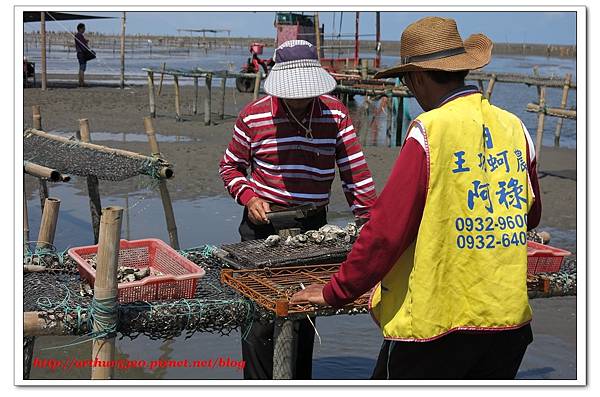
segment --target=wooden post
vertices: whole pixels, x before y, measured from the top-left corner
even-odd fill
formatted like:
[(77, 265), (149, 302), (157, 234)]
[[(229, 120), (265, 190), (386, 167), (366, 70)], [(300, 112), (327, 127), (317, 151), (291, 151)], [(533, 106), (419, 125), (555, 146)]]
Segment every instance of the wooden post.
[(402, 144), (402, 132), (403, 128), (404, 110), (404, 97), (400, 96), (399, 98), (398, 96), (398, 108), (396, 116), (396, 146), (401, 148)]
[[(96, 277), (94, 287), (94, 300), (110, 308), (117, 306), (118, 293), (117, 274), (120, 236), (122, 220), (123, 208), (119, 207), (107, 207), (102, 212), (97, 259)], [(105, 362), (113, 362), (115, 353), (115, 337), (110, 335), (105, 338), (94, 339), (92, 343), (92, 361), (99, 360)], [(114, 366), (92, 366), (92, 380), (101, 379), (112, 379), (114, 375)], [(117, 312), (116, 308), (110, 314), (103, 314), (102, 323), (116, 326), (117, 318)], [(93, 332), (103, 331), (98, 313), (93, 322)]]
[(361, 59), (360, 66), (361, 64), (361, 77), (364, 81), (365, 80), (368, 78), (368, 59)]
[[(166, 184), (166, 180), (162, 179), (159, 182), (159, 186), (161, 198), (163, 205), (164, 212), (171, 245), (174, 249), (179, 250), (179, 245), (177, 228), (172, 204), (169, 192)], [(155, 129), (151, 118), (147, 117), (144, 120), (145, 131), (147, 135), (153, 157), (161, 158), (161, 155), (155, 133)]]
[(33, 105), (32, 108), (32, 112), (33, 114), (32, 119), (33, 123), (33, 128), (40, 130), (42, 129), (41, 113), (39, 105)]
[(47, 70), (46, 47), (46, 11), (42, 11), (40, 17), (40, 21), (41, 49), (41, 90), (44, 91), (47, 89)]
[(226, 90), (227, 72), (224, 73), (226, 74), (222, 77), (221, 82), (221, 97), (219, 109), (218, 114), (220, 119), (223, 120), (225, 115), (225, 108)]
[(37, 240), (37, 248), (43, 248), (53, 244), (54, 240), (60, 205), (60, 200), (57, 198), (47, 198), (43, 209), (40, 228)]
[[(94, 238), (94, 244), (97, 244), (99, 240), (99, 234), (101, 213), (102, 209), (101, 204), (98, 178), (94, 175), (89, 175), (87, 178), (87, 184), (90, 207), (91, 216)], [(87, 143), (91, 143), (91, 137), (88, 119), (80, 119), (79, 121), (81, 141)]]
[(156, 115), (155, 97), (154, 84), (153, 72), (149, 71), (148, 72), (148, 77), (147, 75), (148, 83), (149, 107), (150, 107), (150, 116), (154, 118)]
[(24, 183), (23, 194), (23, 219), (24, 235), (23, 233), (24, 239), (24, 243), (27, 243), (30, 239), (29, 227), (28, 214), (27, 198), (26, 197), (25, 185)]
[(316, 41), (316, 47), (318, 60), (320, 61), (321, 57), (321, 35), (320, 31), (319, 14), (320, 13), (316, 12), (314, 14), (314, 22)]
[(198, 77), (194, 77), (193, 79), (194, 83), (194, 89), (193, 104), (193, 108), (192, 110), (194, 115), (196, 115), (198, 110)]
[(161, 69), (160, 81), (159, 83), (158, 94), (156, 95), (160, 96), (161, 94), (163, 83), (164, 76), (164, 72), (166, 67), (166, 62), (163, 62)]
[(260, 90), (260, 85), (262, 76), (260, 70), (256, 73), (254, 88), (253, 95), (253, 100), (256, 100), (258, 97)]
[(46, 200), (49, 196), (47, 182), (45, 178), (38, 178), (39, 184), (39, 193), (41, 204), (41, 210), (43, 213)]
[[(567, 73), (565, 79), (565, 84), (563, 87), (563, 89), (560, 108), (564, 109), (566, 108), (569, 90), (572, 77), (571, 73)], [(555, 133), (554, 144), (555, 148), (560, 146), (560, 138), (563, 121), (563, 118), (558, 118)]]
[(273, 379), (293, 379), (296, 371), (295, 365), (296, 363), (298, 327), (299, 323), (290, 319), (282, 317), (276, 317), (275, 324), (275, 329), (273, 339), (274, 348), (273, 363)]
[(477, 80), (479, 88), (479, 89), (481, 92), (482, 93), (486, 92), (485, 91), (482, 80), (480, 79)]
[(125, 41), (126, 19), (126, 12), (122, 12), (121, 26), (120, 59), (120, 88), (123, 89), (125, 84)]
[(541, 85), (540, 91), (539, 104), (541, 110), (538, 114), (538, 123), (536, 135), (536, 151), (537, 167), (539, 170), (540, 164), (541, 151), (543, 139), (543, 134), (545, 118), (545, 97), (546, 87)]
[(176, 121), (181, 121), (180, 100), (180, 90), (178, 80), (178, 76), (174, 75), (175, 97), (176, 118)]
[(496, 74), (492, 74), (492, 76), (490, 80), (489, 81), (485, 95), (488, 100), (490, 100), (496, 80)]
[(212, 74), (210, 73), (205, 77), (206, 91), (206, 95), (204, 101), (204, 125), (211, 125), (212, 101)]
[(376, 13), (376, 44), (375, 53), (376, 51), (375, 66), (374, 64), (375, 69), (379, 69), (381, 65), (381, 55), (382, 47), (380, 31), (380, 13), (378, 10)]

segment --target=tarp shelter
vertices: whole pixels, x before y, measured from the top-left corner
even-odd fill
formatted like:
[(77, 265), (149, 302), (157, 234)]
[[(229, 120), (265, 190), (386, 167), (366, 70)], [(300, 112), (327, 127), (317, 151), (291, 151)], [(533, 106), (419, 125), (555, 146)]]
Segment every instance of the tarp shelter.
[[(46, 12), (46, 17), (48, 21), (59, 20), (74, 20), (97, 19), (107, 19), (112, 17), (86, 15), (69, 13), (59, 12)], [(41, 12), (33, 11), (24, 11), (23, 14), (23, 23), (32, 22), (41, 22)]]
[(97, 16), (77, 14), (61, 12), (49, 11), (44, 12), (42, 11), (37, 12), (35, 11), (23, 11), (23, 19), (24, 23), (33, 22), (41, 22), (41, 27), (40, 31), (42, 44), (41, 59), (42, 66), (41, 77), (42, 90), (45, 90), (47, 86), (46, 63), (46, 41), (45, 32), (46, 34), (45, 24), (46, 20), (50, 21), (73, 20), (98, 19), (102, 19), (113, 18), (111, 17)]

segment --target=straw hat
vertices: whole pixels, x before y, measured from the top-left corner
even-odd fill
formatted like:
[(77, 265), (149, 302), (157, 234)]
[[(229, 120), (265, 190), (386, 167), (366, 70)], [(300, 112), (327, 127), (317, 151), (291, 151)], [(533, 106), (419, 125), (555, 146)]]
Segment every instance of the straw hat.
[(291, 99), (311, 98), (334, 91), (337, 82), (321, 65), (318, 60), (316, 48), (309, 42), (302, 40), (291, 40), (283, 43), (275, 50), (273, 58), (275, 64), (269, 73), (264, 84), (264, 89), (266, 93), (280, 98)]
[(407, 72), (432, 70), (447, 71), (455, 71), (479, 69), (488, 64), (490, 60), (493, 45), (491, 40), (483, 34), (475, 34), (470, 36), (463, 42), (457, 28), (455, 20), (436, 17), (425, 17), (408, 26), (403, 32), (401, 38), (400, 54), (401, 62), (393, 67), (382, 71), (375, 74), (374, 78), (381, 78), (395, 76), (400, 76)]

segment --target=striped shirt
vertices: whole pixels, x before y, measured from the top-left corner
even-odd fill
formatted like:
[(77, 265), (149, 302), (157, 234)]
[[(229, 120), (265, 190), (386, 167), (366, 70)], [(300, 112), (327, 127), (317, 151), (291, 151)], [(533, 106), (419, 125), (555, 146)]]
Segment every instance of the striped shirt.
[[(375, 186), (346, 107), (337, 99), (328, 95), (322, 95), (316, 99), (312, 112), (312, 138), (293, 120), (289, 119), (279, 99), (272, 96), (263, 97), (247, 105), (237, 118), (231, 140), (220, 163), (220, 174), (229, 193), (240, 204), (245, 206), (252, 197), (259, 197), (271, 203), (287, 206), (311, 203), (321, 206), (328, 205), (336, 164), (339, 171), (345, 196), (355, 216), (366, 217), (376, 198)], [(307, 126), (310, 116), (301, 121)]]

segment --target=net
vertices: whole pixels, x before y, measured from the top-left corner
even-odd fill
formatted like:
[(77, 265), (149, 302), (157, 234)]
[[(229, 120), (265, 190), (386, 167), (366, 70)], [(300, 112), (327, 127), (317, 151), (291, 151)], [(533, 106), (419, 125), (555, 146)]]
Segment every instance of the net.
[(33, 130), (28, 130), (24, 132), (23, 151), (24, 160), (36, 163), (57, 170), (62, 173), (84, 176), (93, 175), (102, 180), (121, 181), (141, 174), (150, 176), (159, 179), (166, 169), (171, 170), (164, 160), (132, 153), (128, 156), (125, 151), (102, 147), (97, 145), (83, 144), (74, 138), (69, 139)]

